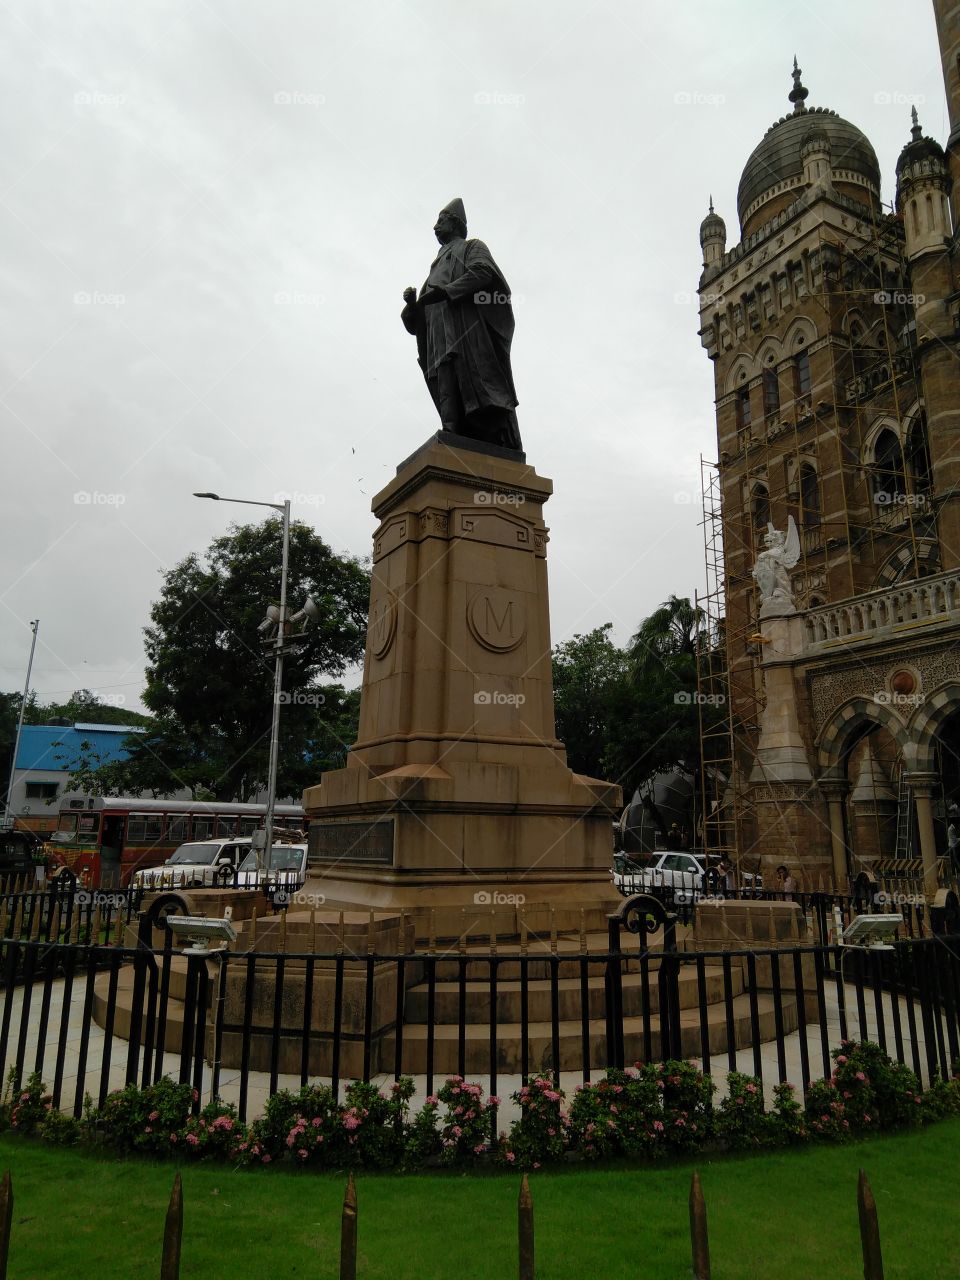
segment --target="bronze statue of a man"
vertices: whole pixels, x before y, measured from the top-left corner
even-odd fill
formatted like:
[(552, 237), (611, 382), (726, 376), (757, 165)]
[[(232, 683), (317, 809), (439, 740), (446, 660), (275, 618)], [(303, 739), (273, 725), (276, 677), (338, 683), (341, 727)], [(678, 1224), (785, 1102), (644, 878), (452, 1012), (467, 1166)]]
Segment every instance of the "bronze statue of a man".
[(515, 411), (517, 400), (509, 361), (514, 324), (509, 287), (483, 241), (466, 238), (466, 217), (462, 199), (456, 198), (440, 212), (434, 230), (441, 247), (418, 297), (415, 288), (406, 288), (401, 318), (408, 332), (416, 336), (419, 362), (444, 430), (516, 450), (522, 449)]

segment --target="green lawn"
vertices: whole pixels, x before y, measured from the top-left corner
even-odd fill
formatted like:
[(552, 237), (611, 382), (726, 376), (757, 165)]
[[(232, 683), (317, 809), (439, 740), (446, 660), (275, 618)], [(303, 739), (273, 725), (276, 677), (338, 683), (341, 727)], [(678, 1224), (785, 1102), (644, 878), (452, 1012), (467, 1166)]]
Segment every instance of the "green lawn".
[[(709, 1213), (714, 1280), (858, 1280), (862, 1275), (856, 1205), (857, 1167), (866, 1168), (878, 1205), (887, 1280), (938, 1280), (960, 1276), (960, 1118), (917, 1132), (847, 1146), (698, 1161)], [(176, 1165), (101, 1159), (6, 1136), (0, 1138), (0, 1169), (11, 1168), (15, 1197), (9, 1280), (130, 1280), (158, 1275), (163, 1218)], [(572, 1166), (530, 1175), (535, 1208), (538, 1280), (675, 1280), (690, 1274), (687, 1203), (692, 1164), (637, 1168)], [(237, 1173), (221, 1167), (190, 1165), (183, 1169), (185, 1220), (182, 1277), (242, 1280), (293, 1277), (326, 1280), (338, 1276), (338, 1231), (344, 1178), (281, 1170)], [(358, 1175), (360, 1276), (366, 1280), (496, 1280), (516, 1276), (516, 1204), (519, 1176), (500, 1174)]]

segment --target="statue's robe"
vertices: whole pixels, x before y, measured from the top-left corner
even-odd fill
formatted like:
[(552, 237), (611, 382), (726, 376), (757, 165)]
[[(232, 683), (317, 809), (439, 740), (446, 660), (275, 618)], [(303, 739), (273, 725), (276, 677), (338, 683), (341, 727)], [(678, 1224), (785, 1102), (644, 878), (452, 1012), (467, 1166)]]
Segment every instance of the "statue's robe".
[(486, 411), (499, 409), (500, 443), (520, 449), (520, 440), (513, 411), (518, 403), (510, 363), (510, 349), (515, 325), (507, 282), (485, 244), (481, 240), (456, 238), (441, 247), (419, 296), (428, 288), (441, 287), (449, 300), (425, 306), (418, 301), (405, 306), (401, 316), (407, 331), (416, 335), (419, 362), (432, 396), (437, 400), (436, 380), (438, 367), (445, 362), (453, 362), (466, 419), (484, 419)]

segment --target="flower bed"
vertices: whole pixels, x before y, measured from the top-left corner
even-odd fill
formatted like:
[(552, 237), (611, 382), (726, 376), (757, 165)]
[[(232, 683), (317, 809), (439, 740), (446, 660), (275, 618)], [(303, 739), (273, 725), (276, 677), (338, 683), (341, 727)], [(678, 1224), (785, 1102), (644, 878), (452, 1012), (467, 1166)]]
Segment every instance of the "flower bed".
[(915, 1074), (870, 1042), (845, 1041), (833, 1053), (833, 1075), (809, 1084), (804, 1105), (789, 1082), (775, 1087), (773, 1108), (767, 1108), (760, 1079), (734, 1071), (726, 1077), (727, 1095), (714, 1106), (715, 1083), (692, 1062), (669, 1061), (607, 1071), (600, 1080), (579, 1086), (570, 1101), (548, 1075), (532, 1076), (513, 1097), (521, 1113), (508, 1132), (495, 1133), (499, 1097), (485, 1097), (480, 1085), (453, 1076), (412, 1115), (413, 1080), (403, 1077), (386, 1090), (360, 1081), (351, 1082), (339, 1102), (327, 1086), (317, 1084), (275, 1094), (258, 1120), (243, 1124), (233, 1106), (216, 1100), (194, 1113), (198, 1100), (191, 1087), (165, 1078), (144, 1089), (131, 1085), (108, 1096), (99, 1111), (88, 1100), (80, 1120), (57, 1111), (37, 1074), (20, 1083), (12, 1072), (0, 1110), (0, 1127), (62, 1145), (99, 1144), (123, 1153), (176, 1154), (179, 1158), (219, 1160), (252, 1167), (284, 1162), (317, 1168), (413, 1169), (431, 1165), (466, 1167), (483, 1164), (532, 1170), (560, 1160), (622, 1158), (650, 1160), (707, 1149), (749, 1149), (812, 1142), (840, 1142), (869, 1133), (917, 1125), (960, 1112), (960, 1077), (937, 1081), (924, 1092)]

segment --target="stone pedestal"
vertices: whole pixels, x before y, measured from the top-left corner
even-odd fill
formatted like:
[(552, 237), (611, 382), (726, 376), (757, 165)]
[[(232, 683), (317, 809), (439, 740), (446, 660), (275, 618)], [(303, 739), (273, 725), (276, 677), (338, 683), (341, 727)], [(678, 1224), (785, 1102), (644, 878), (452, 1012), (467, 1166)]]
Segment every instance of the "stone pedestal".
[(465, 909), (551, 904), (575, 926), (582, 906), (600, 913), (617, 900), (611, 885), (612, 825), (621, 805), (620, 787), (572, 773), (555, 733), (546, 560), (548, 536), (541, 511), (553, 488), (520, 454), (440, 433), (407, 459), (371, 504), (379, 522), (374, 538), (370, 618), (362, 690), (359, 736), (345, 766), (303, 793), (310, 820), (309, 881), (331, 904), (433, 913), (438, 936), (459, 936)]

